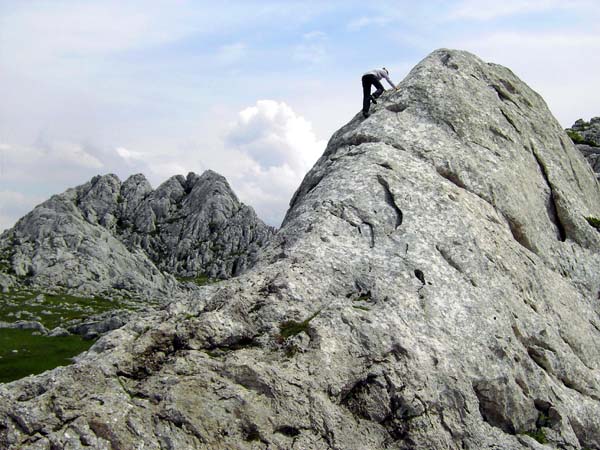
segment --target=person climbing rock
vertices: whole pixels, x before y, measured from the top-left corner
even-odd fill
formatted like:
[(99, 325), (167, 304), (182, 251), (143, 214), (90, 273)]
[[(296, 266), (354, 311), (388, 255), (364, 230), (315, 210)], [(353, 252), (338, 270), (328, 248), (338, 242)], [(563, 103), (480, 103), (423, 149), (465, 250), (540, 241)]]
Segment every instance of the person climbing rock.
[[(377, 104), (376, 100), (385, 90), (380, 81), (384, 77), (394, 90), (396, 87), (389, 77), (389, 71), (384, 67), (380, 69), (375, 69), (366, 73), (362, 76), (363, 96), (363, 108), (362, 113), (365, 118), (369, 117), (370, 102)], [(377, 90), (371, 95), (371, 86), (375, 86)]]

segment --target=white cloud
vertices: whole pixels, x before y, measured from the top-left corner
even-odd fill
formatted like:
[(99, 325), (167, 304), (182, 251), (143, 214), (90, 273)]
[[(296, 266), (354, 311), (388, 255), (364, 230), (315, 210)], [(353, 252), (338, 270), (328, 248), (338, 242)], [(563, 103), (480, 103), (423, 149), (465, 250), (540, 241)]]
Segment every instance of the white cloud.
[(573, 0), (566, 2), (563, 0), (504, 0), (500, 2), (493, 0), (463, 0), (451, 10), (445, 19), (450, 20), (476, 20), (485, 21), (515, 15), (542, 12), (552, 10), (557, 10), (578, 9), (597, 6), (593, 1), (587, 0)]
[(140, 152), (132, 151), (124, 147), (118, 147), (114, 150), (118, 155), (120, 157), (126, 162), (130, 164), (134, 163), (138, 161), (144, 161), (144, 153)]
[(18, 218), (30, 211), (35, 205), (68, 188), (83, 184), (97, 174), (115, 173), (123, 180), (133, 173), (143, 172), (152, 183), (158, 183), (175, 174), (185, 174), (195, 168), (182, 153), (158, 152), (144, 152), (134, 151), (122, 146), (110, 149), (105, 149), (83, 143), (64, 141), (41, 137), (35, 145), (27, 146), (0, 144), (0, 229), (12, 226)]
[(347, 26), (348, 29), (352, 31), (358, 31), (371, 26), (377, 27), (384, 26), (392, 22), (392, 18), (384, 16), (378, 16), (368, 17), (364, 16), (354, 20), (350, 22)]
[(469, 43), (477, 45), (483, 49), (493, 49), (498, 50), (505, 46), (505, 53), (509, 53), (515, 49), (518, 44), (522, 50), (519, 54), (536, 57), (535, 51), (547, 51), (550, 49), (570, 50), (578, 48), (582, 50), (595, 50), (600, 44), (600, 34), (587, 33), (583, 31), (562, 32), (558, 31), (552, 32), (523, 32), (511, 31), (505, 32), (499, 31), (473, 37)]
[(58, 163), (65, 163), (72, 166), (90, 169), (101, 169), (104, 165), (98, 158), (91, 154), (80, 144), (68, 142), (62, 142), (54, 142), (46, 146), (45, 150), (46, 150), (48, 158)]
[(0, 190), (0, 232), (5, 229), (12, 227), (18, 218), (24, 215), (45, 199), (38, 196), (26, 195), (20, 192), (5, 190)]
[(323, 152), (326, 143), (316, 137), (311, 124), (304, 118), (296, 113), (285, 103), (272, 100), (260, 100), (254, 105), (239, 112), (237, 121), (232, 125), (225, 138), (224, 142), (226, 151), (235, 152), (238, 165), (231, 173), (223, 173), (229, 178), (234, 188), (242, 200), (254, 206), (259, 216), (271, 224), (278, 225), (281, 221), (286, 210), (290, 199), (305, 174)]
[(2, 171), (2, 182), (23, 182), (56, 179), (64, 177), (71, 178), (73, 174), (84, 173), (96, 173), (105, 167), (98, 150), (92, 146), (80, 143), (63, 140), (56, 140), (40, 137), (34, 145), (9, 145), (5, 144), (0, 152), (0, 160)]
[(287, 164), (295, 170), (306, 171), (324, 149), (324, 142), (317, 140), (310, 123), (301, 116), (297, 114), (285, 103), (272, 100), (258, 100), (256, 105), (246, 108), (239, 113), (237, 122), (233, 125), (226, 138), (226, 145), (237, 149), (258, 163), (263, 168), (284, 166), (282, 165)]

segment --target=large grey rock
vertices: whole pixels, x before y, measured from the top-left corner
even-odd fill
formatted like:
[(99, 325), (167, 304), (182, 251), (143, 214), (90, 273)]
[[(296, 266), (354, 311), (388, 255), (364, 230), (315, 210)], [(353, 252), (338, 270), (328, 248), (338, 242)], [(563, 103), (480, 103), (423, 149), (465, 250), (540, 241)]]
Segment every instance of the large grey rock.
[(19, 320), (15, 322), (10, 322), (0, 321), (0, 329), (4, 328), (26, 330), (31, 330), (36, 331), (42, 334), (47, 334), (48, 330), (44, 326), (43, 324), (38, 321), (33, 321)]
[(63, 194), (54, 196), (18, 221), (16, 226), (2, 234), (0, 246), (12, 250), (10, 261), (12, 272), (24, 282), (37, 287), (60, 287), (85, 294), (96, 294), (113, 289), (118, 290), (134, 291), (140, 296), (156, 295), (157, 292), (168, 293), (176, 284), (174, 279), (163, 274), (141, 250), (131, 251), (108, 230), (102, 226), (89, 222), (77, 206), (77, 190), (71, 189)]
[(69, 331), (61, 327), (56, 327), (54, 328), (48, 332), (48, 336), (51, 337), (65, 337), (70, 335)]
[(88, 183), (54, 196), (37, 207), (0, 236), (0, 268), (5, 273), (0, 280), (0, 289), (7, 290), (15, 284), (15, 277), (30, 285), (49, 288), (61, 287), (84, 294), (121, 291), (140, 296), (170, 295), (178, 285), (170, 274), (193, 277), (203, 274), (215, 278), (226, 278), (239, 274), (254, 263), (259, 250), (275, 231), (260, 221), (252, 209), (240, 203), (223, 177), (209, 170), (200, 176), (190, 173), (187, 179), (181, 176), (172, 177), (154, 192), (143, 175), (133, 175), (122, 184), (115, 175), (96, 176)]
[(9, 292), (12, 286), (13, 287), (16, 283), (15, 277), (8, 274), (0, 272), (0, 292), (5, 293)]
[(69, 332), (80, 335), (85, 339), (94, 339), (110, 331), (120, 328), (132, 318), (132, 314), (125, 310), (119, 310), (115, 311), (110, 311), (106, 313), (90, 317), (85, 321), (69, 327), (68, 333)]
[(325, 152), (298, 189), (282, 227), (251, 270), (237, 278), (203, 288), (193, 296), (172, 302), (162, 311), (140, 317), (99, 340), (76, 364), (0, 386), (0, 444), (6, 448), (259, 449), (544, 449), (545, 438), (553, 449), (600, 449), (600, 324), (598, 294), (600, 286), (600, 234), (585, 221), (586, 216), (600, 217), (600, 190), (591, 170), (538, 96), (509, 70), (461, 51), (437, 50), (415, 67), (396, 91), (386, 93), (366, 121), (359, 114), (333, 136)]

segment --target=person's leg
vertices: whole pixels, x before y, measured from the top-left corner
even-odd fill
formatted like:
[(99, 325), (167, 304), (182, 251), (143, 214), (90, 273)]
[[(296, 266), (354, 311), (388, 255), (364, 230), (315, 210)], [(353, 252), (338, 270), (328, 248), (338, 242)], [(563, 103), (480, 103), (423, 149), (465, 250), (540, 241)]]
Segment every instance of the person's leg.
[(372, 82), (369, 75), (362, 76), (363, 98), (363, 107), (362, 109), (363, 115), (367, 115), (369, 111), (370, 107), (370, 103), (371, 93), (370, 95), (371, 87)]
[(382, 94), (385, 90), (383, 86), (380, 82), (380, 81), (373, 77), (374, 79), (372, 83), (377, 89), (373, 94), (373, 96), (376, 100), (379, 96), (383, 95)]

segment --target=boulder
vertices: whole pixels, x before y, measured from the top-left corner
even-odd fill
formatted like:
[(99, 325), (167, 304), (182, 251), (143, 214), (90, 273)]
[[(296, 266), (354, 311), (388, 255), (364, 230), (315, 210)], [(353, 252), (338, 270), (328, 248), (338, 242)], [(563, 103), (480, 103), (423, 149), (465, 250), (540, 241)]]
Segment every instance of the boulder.
[(44, 325), (38, 321), (32, 320), (19, 320), (15, 322), (8, 322), (0, 321), (0, 328), (6, 328), (26, 330), (32, 330), (44, 335), (48, 333), (48, 331)]
[(69, 331), (61, 327), (55, 327), (55, 328), (51, 330), (48, 334), (49, 337), (63, 337), (68, 336), (70, 335)]
[(117, 310), (90, 317), (84, 322), (69, 327), (69, 332), (75, 334), (81, 335), (85, 339), (95, 339), (108, 332), (122, 327), (131, 317), (131, 313), (124, 310)]

